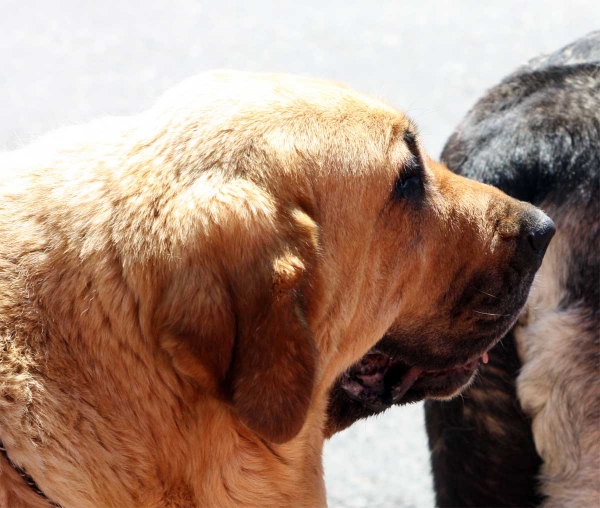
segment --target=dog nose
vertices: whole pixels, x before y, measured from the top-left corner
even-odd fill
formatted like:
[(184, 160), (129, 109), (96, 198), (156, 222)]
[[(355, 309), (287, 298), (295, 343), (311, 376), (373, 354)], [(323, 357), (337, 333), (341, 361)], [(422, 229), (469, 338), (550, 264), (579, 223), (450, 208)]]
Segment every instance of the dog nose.
[(529, 233), (528, 240), (535, 251), (540, 252), (545, 251), (555, 233), (555, 226), (552, 220), (546, 217), (546, 220), (538, 224), (530, 234)]
[(538, 209), (533, 209), (528, 214), (526, 221), (526, 241), (535, 254), (540, 257), (543, 257), (548, 246), (555, 233), (556, 230), (554, 222), (546, 215)]

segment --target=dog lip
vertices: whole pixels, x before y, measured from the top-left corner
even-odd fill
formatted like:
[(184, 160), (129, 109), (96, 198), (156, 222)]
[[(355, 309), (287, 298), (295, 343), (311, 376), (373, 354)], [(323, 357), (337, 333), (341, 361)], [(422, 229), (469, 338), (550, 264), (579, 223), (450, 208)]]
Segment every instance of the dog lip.
[(444, 369), (424, 369), (408, 365), (378, 350), (372, 350), (343, 374), (340, 383), (341, 388), (347, 393), (349, 397), (361, 403), (374, 412), (379, 412), (394, 404), (400, 403), (405, 395), (414, 388), (425, 390), (433, 385), (441, 385), (447, 383), (459, 388), (468, 382), (481, 363), (487, 363), (489, 359), (487, 352), (473, 358), (464, 363)]

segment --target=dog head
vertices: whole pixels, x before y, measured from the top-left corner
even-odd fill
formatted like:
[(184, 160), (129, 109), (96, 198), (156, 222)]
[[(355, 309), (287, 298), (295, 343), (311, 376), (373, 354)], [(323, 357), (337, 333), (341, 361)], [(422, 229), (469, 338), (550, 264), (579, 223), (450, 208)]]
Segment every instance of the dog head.
[(329, 434), (344, 428), (359, 417), (381, 411), (393, 404), (412, 402), (428, 397), (441, 399), (453, 397), (470, 382), (482, 357), (487, 362), (487, 350), (512, 326), (526, 300), (532, 281), (554, 232), (554, 224), (542, 212), (527, 204), (510, 199), (497, 190), (452, 174), (443, 166), (426, 159), (419, 163), (419, 183), (404, 183), (411, 186), (400, 221), (404, 234), (403, 269), (398, 271), (403, 282), (399, 287), (398, 318), (375, 347), (340, 377), (331, 392)]
[(292, 77), (218, 73), (190, 80), (172, 91), (149, 114), (148, 125), (160, 125), (160, 130), (149, 130), (145, 142), (134, 148), (138, 155), (150, 149), (153, 162), (142, 190), (154, 205), (135, 251), (139, 261), (146, 242), (162, 256), (152, 283), (161, 297), (146, 305), (152, 309), (152, 328), (177, 369), (231, 408), (232, 415), (268, 442), (286, 442), (300, 431), (311, 408), (324, 399), (335, 379), (383, 337), (388, 358), (378, 368), (354, 377), (344, 388), (359, 400), (368, 390), (389, 398), (416, 388), (423, 372), (469, 368), (510, 327), (524, 302), (533, 277), (554, 230), (551, 221), (535, 208), (511, 199), (495, 189), (458, 176), (430, 160), (421, 147), (415, 127), (404, 115), (387, 105), (334, 84)]

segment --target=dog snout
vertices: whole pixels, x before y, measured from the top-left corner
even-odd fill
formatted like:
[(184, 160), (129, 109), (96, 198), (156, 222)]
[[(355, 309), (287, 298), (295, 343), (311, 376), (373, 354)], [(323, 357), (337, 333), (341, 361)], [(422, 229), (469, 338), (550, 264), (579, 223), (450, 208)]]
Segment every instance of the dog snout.
[(523, 220), (523, 224), (521, 236), (522, 251), (526, 256), (533, 257), (534, 260), (541, 260), (543, 258), (548, 246), (554, 235), (556, 230), (554, 222), (545, 214), (537, 208), (531, 207), (525, 214)]

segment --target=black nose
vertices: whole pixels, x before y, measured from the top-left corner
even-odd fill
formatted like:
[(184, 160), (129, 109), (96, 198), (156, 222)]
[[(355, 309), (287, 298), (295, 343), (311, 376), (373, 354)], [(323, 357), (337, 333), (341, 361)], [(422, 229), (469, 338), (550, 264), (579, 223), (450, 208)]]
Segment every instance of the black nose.
[(530, 243), (534, 250), (540, 252), (544, 252), (548, 246), (551, 240), (555, 233), (555, 226), (553, 222), (549, 219), (534, 229), (534, 231), (529, 234), (528, 239)]
[(554, 235), (556, 230), (554, 222), (551, 219), (538, 209), (535, 209), (529, 212), (526, 222), (526, 237), (529, 245), (538, 256), (543, 256), (550, 242)]

